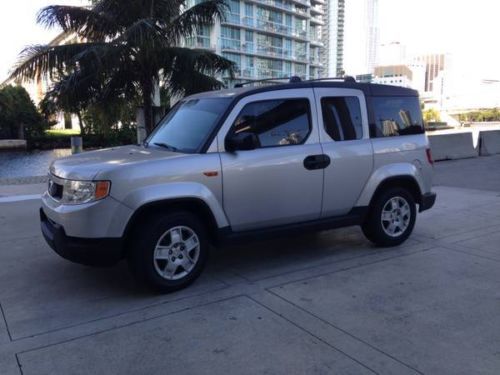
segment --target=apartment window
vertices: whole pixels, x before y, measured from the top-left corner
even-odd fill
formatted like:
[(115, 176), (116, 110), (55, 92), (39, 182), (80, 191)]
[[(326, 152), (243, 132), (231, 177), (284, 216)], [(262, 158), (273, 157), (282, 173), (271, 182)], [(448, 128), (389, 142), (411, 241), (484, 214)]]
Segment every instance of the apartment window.
[(361, 110), (359, 100), (357, 97), (330, 97), (326, 98), (322, 98), (321, 103), (324, 127), (328, 135), (335, 141), (346, 141), (360, 139), (363, 137)]
[(240, 14), (240, 3), (239, 1), (231, 0), (228, 3), (229, 8), (230, 12), (230, 13), (235, 14)]
[(295, 72), (295, 76), (296, 75), (300, 77), (305, 77), (306, 73), (306, 65), (302, 64), (295, 64), (294, 68)]
[(253, 5), (249, 3), (245, 3), (245, 15), (248, 17), (253, 17)]
[(249, 30), (245, 31), (245, 41), (248, 42), (253, 42), (253, 31), (247, 31)]
[(225, 58), (233, 62), (237, 65), (236, 69), (239, 69), (241, 66), (241, 55), (233, 53), (222, 52), (222, 56)]
[(260, 147), (272, 147), (303, 144), (311, 131), (309, 99), (283, 99), (281, 100), (272, 100), (260, 101), (247, 104), (242, 110), (235, 121), (231, 132), (235, 133), (244, 132), (254, 133), (259, 140)]
[(375, 120), (375, 125), (370, 128), (372, 137), (385, 137), (407, 135), (420, 134), (424, 132), (423, 122), (420, 107), (419, 101), (417, 97), (372, 97)]

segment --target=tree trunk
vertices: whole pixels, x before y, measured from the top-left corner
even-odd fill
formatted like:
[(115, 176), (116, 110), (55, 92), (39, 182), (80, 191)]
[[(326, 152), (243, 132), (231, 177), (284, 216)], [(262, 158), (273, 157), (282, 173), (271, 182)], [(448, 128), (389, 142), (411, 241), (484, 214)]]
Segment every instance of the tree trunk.
[(152, 101), (153, 85), (151, 79), (147, 79), (143, 81), (142, 86), (143, 102), (144, 118), (146, 130), (148, 135), (152, 132), (153, 128), (153, 105)]
[(82, 136), (86, 134), (85, 128), (84, 127), (84, 123), (82, 118), (81, 113), (82, 112), (78, 111), (76, 113), (79, 123), (80, 129), (80, 135)]

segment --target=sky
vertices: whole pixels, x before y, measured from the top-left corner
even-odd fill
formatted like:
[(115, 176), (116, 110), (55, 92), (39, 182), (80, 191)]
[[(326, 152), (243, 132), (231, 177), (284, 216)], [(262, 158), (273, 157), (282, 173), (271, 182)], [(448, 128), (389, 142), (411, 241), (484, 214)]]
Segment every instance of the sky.
[(87, 2), (81, 0), (17, 0), (13, 1), (4, 1), (0, 2), (0, 44), (1, 48), (0, 59), (0, 83), (6, 79), (10, 70), (17, 60), (17, 57), (24, 47), (31, 44), (43, 44), (48, 42), (56, 36), (60, 30), (47, 30), (43, 27), (36, 24), (36, 16), (39, 10), (46, 6), (55, 4), (62, 5), (81, 5)]
[[(406, 45), (408, 54), (439, 53), (447, 52), (452, 54), (454, 67), (462, 72), (487, 78), (500, 79), (500, 48), (498, 48), (500, 1), (496, 0), (476, 0), (472, 1), (458, 0), (379, 0), (379, 13), (380, 43), (399, 42)], [(346, 0), (345, 58), (344, 62), (345, 70), (350, 73), (360, 73), (360, 56), (365, 45), (359, 43), (363, 29), (363, 15), (361, 3), (366, 0)]]
[[(476, 0), (472, 2), (463, 0), (379, 0), (380, 43), (384, 43), (397, 41), (407, 45), (407, 53), (449, 52), (453, 54), (453, 64), (461, 71), (486, 78), (500, 79), (500, 49), (497, 45), (500, 32), (498, 17), (500, 13), (500, 0)], [(57, 35), (58, 30), (47, 30), (35, 23), (37, 11), (46, 5), (55, 4), (85, 5), (86, 0), (18, 0), (16, 1), (2, 1), (0, 7), (0, 43), (2, 50), (0, 57), (0, 83), (6, 78), (20, 51), (27, 45), (47, 42)], [(344, 63), (346, 72), (353, 74), (359, 73), (361, 57), (363, 52), (364, 44), (360, 42), (360, 35), (363, 31), (363, 19), (360, 7), (363, 0), (346, 0), (345, 58)]]

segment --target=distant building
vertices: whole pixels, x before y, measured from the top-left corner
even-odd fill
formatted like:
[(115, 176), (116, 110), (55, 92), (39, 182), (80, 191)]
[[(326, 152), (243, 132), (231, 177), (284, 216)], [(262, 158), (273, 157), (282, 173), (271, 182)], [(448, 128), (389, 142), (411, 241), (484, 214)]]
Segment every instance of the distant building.
[(356, 77), (355, 78), (357, 82), (364, 83), (371, 83), (373, 80), (373, 74), (359, 74), (361, 75), (356, 75)]
[(375, 67), (372, 82), (382, 84), (393, 85), (403, 87), (412, 87), (413, 77), (413, 72), (408, 66), (404, 65), (390, 65), (386, 66), (379, 66)]
[(419, 63), (424, 65), (426, 70), (425, 75), (424, 91), (429, 93), (434, 91), (434, 79), (442, 72), (449, 68), (450, 62), (450, 55), (442, 54), (428, 54), (414, 57), (413, 60), (415, 63)]
[(327, 0), (326, 6), (325, 25), (323, 29), (323, 40), (325, 48), (323, 50), (323, 64), (325, 67), (325, 76), (330, 77), (339, 77), (344, 75), (343, 61), (344, 55), (344, 32), (345, 10), (345, 0)]
[(365, 32), (367, 36), (366, 44), (367, 58), (367, 72), (372, 72), (378, 60), (379, 38), (379, 31), (378, 0), (367, 0), (366, 9), (366, 28)]

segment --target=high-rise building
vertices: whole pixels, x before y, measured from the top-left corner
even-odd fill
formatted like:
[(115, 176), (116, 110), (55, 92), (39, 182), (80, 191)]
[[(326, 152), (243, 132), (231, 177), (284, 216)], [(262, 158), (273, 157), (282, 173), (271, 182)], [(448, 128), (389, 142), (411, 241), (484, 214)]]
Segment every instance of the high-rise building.
[(428, 55), (418, 56), (414, 58), (414, 61), (425, 65), (426, 70), (425, 75), (425, 92), (434, 92), (434, 81), (438, 75), (446, 69), (449, 69), (450, 61), (450, 56), (445, 54), (426, 54)]
[[(313, 78), (319, 78), (323, 67), (321, 59), (321, 51), (324, 47), (322, 40), (322, 29), (325, 25), (325, 0), (227, 0), (228, 11), (224, 20), (210, 27), (205, 27), (192, 37), (185, 40), (185, 46), (210, 49), (234, 62), (237, 66), (235, 79), (231, 83), (236, 83), (240, 81), (298, 76), (304, 79)], [(189, 7), (203, 0), (188, 0)]]
[(366, 13), (366, 33), (367, 37), (366, 41), (367, 61), (367, 72), (371, 73), (376, 65), (378, 61), (379, 35), (379, 27), (378, 4), (378, 0), (367, 0)]
[(325, 25), (323, 29), (323, 39), (325, 46), (323, 50), (323, 63), (326, 68), (325, 71), (325, 75), (329, 77), (343, 76), (344, 72), (343, 65), (344, 41), (344, 30), (345, 8), (345, 0), (328, 0), (325, 7), (326, 11), (325, 17)]

